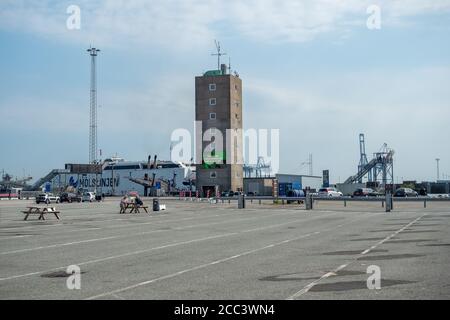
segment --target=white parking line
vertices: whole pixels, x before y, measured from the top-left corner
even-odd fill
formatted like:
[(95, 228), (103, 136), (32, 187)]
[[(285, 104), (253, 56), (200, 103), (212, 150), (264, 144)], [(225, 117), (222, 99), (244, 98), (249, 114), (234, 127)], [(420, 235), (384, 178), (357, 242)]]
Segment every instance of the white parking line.
[[(165, 220), (161, 220), (146, 222), (141, 222), (138, 224), (134, 224), (122, 225), (124, 224), (117, 225), (113, 225), (102, 227), (92, 227), (81, 229), (68, 230), (52, 232), (51, 234), (46, 233), (45, 235), (52, 235), (71, 233), (83, 231), (102, 230), (112, 229), (125, 228), (129, 228), (138, 227), (144, 225), (153, 224), (157, 225), (161, 223), (172, 222), (176, 222), (192, 220), (199, 218), (200, 217), (191, 217), (189, 218), (177, 219)], [(100, 220), (97, 222), (112, 221), (129, 221), (129, 219), (119, 218), (118, 219)], [(213, 215), (207, 217), (214, 217), (223, 216), (223, 214), (219, 214)], [(64, 224), (64, 226), (72, 227), (76, 225), (73, 224)], [(40, 231), (46, 231), (46, 229), (38, 229)], [(31, 228), (37, 229), (35, 227), (26, 227)], [(4, 229), (3, 231), (5, 231), (10, 229)], [(149, 218), (153, 218), (151, 215)], [(32, 235), (35, 236), (40, 236), (38, 235)]]
[[(183, 270), (170, 274), (149, 280), (138, 283), (133, 285), (118, 289), (106, 292), (93, 296), (86, 298), (86, 300), (92, 300), (104, 297), (110, 295), (115, 295), (119, 293), (133, 289), (150, 284), (155, 282), (172, 278), (183, 274), (201, 269), (236, 259), (245, 256), (264, 250), (272, 248), (302, 239), (328, 231), (333, 230), (340, 227), (336, 227), (324, 229), (324, 230), (313, 232), (306, 234), (293, 238), (270, 244), (259, 248), (247, 251), (225, 258), (217, 260), (207, 263)], [(358, 220), (365, 219), (360, 217), (350, 221), (344, 225), (350, 224)]]
[(342, 265), (338, 267), (332, 271), (325, 274), (316, 280), (310, 283), (297, 292), (287, 298), (287, 300), (293, 300), (303, 295), (309, 291), (313, 287), (323, 280), (333, 275), (336, 275), (337, 272), (345, 268), (351, 264), (356, 262), (359, 257), (368, 253), (400, 233), (427, 215), (426, 213), (410, 222), (398, 230), (388, 236), (374, 245), (363, 251), (350, 262), (346, 264)]
[[(272, 215), (267, 215), (263, 216), (257, 216), (241, 219), (237, 219), (215, 222), (198, 224), (190, 225), (182, 227), (173, 227), (167, 230), (154, 230), (118, 236), (111, 236), (70, 242), (36, 247), (0, 252), (0, 255), (5, 255), (21, 253), (36, 251), (37, 250), (50, 249), (88, 243), (102, 241), (140, 236), (155, 233), (184, 230), (193, 228), (198, 227), (210, 226), (219, 224), (223, 224), (233, 222), (237, 222), (253, 220), (269, 217), (272, 217)], [(285, 215), (290, 213), (281, 213)]]
[[(56, 234), (83, 231), (97, 230), (100, 229), (104, 230), (108, 229), (125, 228), (129, 228), (138, 227), (144, 225), (158, 223), (175, 222), (184, 221), (207, 218), (220, 217), (232, 215), (239, 215), (234, 212), (229, 213), (224, 213), (212, 215), (205, 215), (204, 213), (188, 214), (193, 216), (186, 218), (178, 219), (162, 220), (168, 216), (146, 216), (145, 218), (153, 219), (160, 218), (155, 221), (145, 222), (140, 222), (139, 224), (117, 225), (108, 225), (104, 227), (87, 228), (83, 229), (71, 230), (67, 230), (59, 231), (52, 233), (52, 235)], [(24, 227), (0, 228), (0, 231), (27, 230), (30, 229), (35, 229), (37, 226), (26, 226)], [(121, 221), (131, 221), (126, 218), (116, 218), (114, 219), (110, 219), (91, 221), (94, 222)], [(297, 210), (288, 212), (274, 214), (272, 213), (264, 214), (264, 216), (272, 216), (279, 215), (292, 214), (298, 212)], [(47, 227), (63, 226), (70, 227), (75, 224), (63, 222), (62, 224), (48, 225), (43, 225)], [(40, 228), (39, 231), (47, 231), (47, 229)]]
[(15, 235), (17, 236), (4, 237), (0, 237), (0, 240), (15, 239), (21, 238), (25, 238), (35, 236), (33, 235)]
[[(84, 265), (101, 262), (108, 261), (114, 259), (121, 258), (133, 255), (150, 252), (156, 250), (182, 245), (189, 244), (195, 242), (203, 241), (218, 238), (231, 236), (249, 232), (254, 231), (260, 231), (261, 227), (257, 229), (250, 229), (232, 233), (228, 233), (211, 237), (197, 239), (188, 241), (178, 242), (162, 246), (155, 247), (122, 254), (101, 258), (87, 261), (83, 262), (71, 263), (79, 266)], [(60, 266), (60, 267), (39, 271), (23, 274), (11, 276), (0, 278), (0, 281), (3, 281), (21, 278), (44, 273), (65, 269), (68, 266)], [(304, 221), (303, 222), (316, 220), (330, 215), (322, 215), (324, 216), (309, 218), (311, 219), (297, 219), (296, 221)], [(280, 225), (271, 225), (264, 228), (269, 229)], [(295, 221), (291, 221), (282, 224), (289, 224), (295, 222)], [(311, 234), (317, 234), (320, 232), (315, 232)]]
[(314, 233), (310, 233), (302, 236), (268, 245), (263, 247), (248, 251), (222, 259), (211, 262), (186, 269), (167, 275), (145, 281), (126, 287), (107, 292), (97, 295), (86, 298), (86, 300), (92, 300), (104, 297), (110, 295), (116, 295), (116, 294), (143, 286), (159, 281), (171, 278), (193, 271), (205, 268), (214, 265), (225, 262), (258, 252), (263, 250), (298, 240), (311, 236)]
[[(71, 208), (67, 211), (77, 211), (76, 213), (70, 214), (66, 214), (62, 215), (68, 220), (65, 221), (75, 221), (69, 218), (79, 218), (88, 217), (87, 213), (80, 215), (78, 211), (86, 211), (90, 213), (89, 216), (92, 216), (91, 212), (92, 208)], [(95, 217), (111, 216), (111, 214), (115, 214), (117, 207), (115, 205), (111, 212), (94, 212)], [(36, 226), (17, 226), (19, 227), (5, 228), (0, 228), (6, 230), (21, 230), (33, 228)], [(114, 218), (112, 219), (99, 219), (91, 222), (121, 221), (124, 220), (129, 220), (125, 218)], [(172, 214), (175, 216), (180, 216), (191, 215), (200, 216), (199, 212), (183, 212), (182, 214), (178, 213)], [(62, 223), (51, 225), (41, 223), (40, 226), (44, 225), (49, 227), (58, 226), (70, 226), (70, 224), (66, 224), (64, 220)], [(146, 217), (154, 219), (157, 218), (163, 218), (167, 216), (159, 215), (157, 216), (148, 216)], [(15, 213), (13, 217), (16, 217)], [(137, 217), (136, 215), (131, 217)]]
[[(209, 237), (180, 242), (178, 242), (161, 246), (127, 253), (114, 256), (111, 256), (103, 258), (91, 260), (79, 263), (76, 263), (76, 265), (80, 266), (100, 262), (102, 262), (118, 258), (144, 253), (151, 251), (163, 249), (171, 247), (189, 244), (202, 241), (215, 239), (230, 236), (236, 233), (228, 233), (226, 234), (218, 235)], [(59, 267), (50, 269), (43, 271), (32, 272), (30, 273), (18, 275), (2, 278), (0, 278), (0, 281), (10, 280), (44, 273), (65, 269), (67, 266)]]

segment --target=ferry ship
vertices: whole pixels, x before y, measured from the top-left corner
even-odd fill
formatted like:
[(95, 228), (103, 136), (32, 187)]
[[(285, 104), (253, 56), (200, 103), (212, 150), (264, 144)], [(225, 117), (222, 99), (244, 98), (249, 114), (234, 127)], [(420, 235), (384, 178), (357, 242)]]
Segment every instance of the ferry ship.
[(46, 191), (64, 190), (68, 188), (80, 191), (91, 191), (108, 196), (116, 195), (124, 195), (132, 191), (137, 192), (142, 195), (146, 195), (150, 189), (157, 190), (159, 194), (165, 194), (174, 192), (195, 190), (195, 165), (158, 160), (150, 161), (127, 161), (121, 158), (115, 158), (106, 159), (103, 163), (103, 169), (101, 174), (74, 174), (67, 170), (53, 170), (48, 176), (38, 183)]

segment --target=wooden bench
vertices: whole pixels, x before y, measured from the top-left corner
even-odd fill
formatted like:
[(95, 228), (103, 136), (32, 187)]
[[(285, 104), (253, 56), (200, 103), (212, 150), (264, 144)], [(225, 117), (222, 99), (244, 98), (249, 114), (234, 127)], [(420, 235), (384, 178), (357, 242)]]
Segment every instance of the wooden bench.
[[(136, 205), (134, 209), (134, 213), (140, 213), (139, 209), (144, 209), (145, 212), (148, 213), (148, 206), (140, 205)], [(133, 209), (132, 212), (133, 214)]]
[(125, 205), (121, 205), (120, 214), (126, 214), (128, 209), (129, 211), (129, 213), (140, 213), (140, 210), (138, 209), (144, 209), (145, 212), (148, 213), (148, 206), (140, 205), (138, 205), (134, 203), (128, 203)]
[(27, 207), (27, 210), (23, 211), (22, 211), (25, 215), (24, 221), (25, 220), (27, 220), (29, 216), (30, 215), (35, 214), (39, 215), (38, 221), (39, 220), (45, 220), (45, 214), (53, 213), (58, 220), (60, 219), (58, 215), (60, 212), (61, 211), (57, 211), (56, 208), (52, 207)]

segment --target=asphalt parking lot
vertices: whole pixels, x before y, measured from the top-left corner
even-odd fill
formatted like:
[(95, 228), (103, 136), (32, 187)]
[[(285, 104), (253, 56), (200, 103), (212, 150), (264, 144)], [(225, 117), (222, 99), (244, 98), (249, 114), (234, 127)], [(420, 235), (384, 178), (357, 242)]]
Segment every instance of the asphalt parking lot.
[[(61, 221), (50, 215), (44, 221), (38, 221), (36, 216), (23, 221), (22, 210), (33, 201), (0, 201), (0, 299), (450, 299), (450, 293), (450, 202), (429, 203), (425, 209), (420, 203), (398, 203), (394, 212), (386, 213), (379, 203), (349, 203), (346, 208), (339, 202), (319, 202), (314, 211), (306, 211), (303, 206), (247, 203), (247, 209), (237, 210), (236, 203), (214, 204), (167, 200), (167, 212), (119, 215), (118, 200), (108, 200), (102, 203), (61, 204), (55, 205), (61, 212)], [(66, 268), (72, 264), (81, 269), (81, 289), (68, 290)], [(376, 266), (381, 271), (381, 288), (369, 290), (367, 286), (368, 266)]]

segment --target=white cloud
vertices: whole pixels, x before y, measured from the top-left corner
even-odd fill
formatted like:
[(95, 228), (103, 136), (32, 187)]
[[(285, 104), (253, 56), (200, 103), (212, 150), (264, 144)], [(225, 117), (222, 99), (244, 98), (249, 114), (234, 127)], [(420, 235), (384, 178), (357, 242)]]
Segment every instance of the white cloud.
[[(301, 82), (245, 77), (245, 112), (244, 125), (271, 128), (281, 128), (283, 171), (294, 172), (311, 151), (315, 156), (315, 169), (330, 168), (344, 177), (353, 173), (358, 157), (357, 134), (362, 130), (367, 133), (370, 152), (386, 141), (397, 150), (400, 163), (398, 174), (413, 177), (418, 172), (423, 177), (434, 176), (434, 172), (415, 168), (434, 156), (433, 152), (442, 150), (441, 158), (449, 158), (447, 121), (450, 117), (448, 85), (450, 81), (450, 69), (385, 70), (371, 71), (366, 68), (363, 73), (343, 73)], [(150, 50), (204, 50), (211, 47), (211, 40), (227, 32), (237, 32), (242, 39), (263, 42), (301, 42), (310, 41), (323, 34), (336, 33), (344, 40), (351, 35), (352, 28), (365, 28), (367, 6), (375, 1), (358, 0), (280, 1), (261, 0), (199, 1), (180, 0), (152, 1), (137, 0), (129, 1), (45, 1), (3, 0), (0, 4), (0, 30), (14, 30), (64, 42), (91, 43), (102, 48), (113, 47), (136, 48), (142, 52)], [(99, 102), (103, 107), (99, 111), (99, 136), (108, 137), (116, 149), (131, 153), (136, 148), (119, 145), (118, 136), (127, 143), (137, 136), (149, 137), (141, 148), (146, 151), (156, 143), (168, 150), (169, 133), (174, 128), (188, 126), (193, 119), (194, 94), (192, 74), (156, 74), (148, 77), (155, 81), (139, 88), (107, 89), (101, 91)], [(36, 97), (21, 98), (13, 96), (1, 101), (0, 113), (14, 106), (2, 123), (2, 129), (6, 131), (28, 128), (56, 133), (71, 132), (80, 136), (88, 134), (88, 92), (78, 92), (78, 102)], [(450, 1), (392, 0), (377, 0), (382, 9), (383, 26), (398, 25), (412, 17), (450, 11)], [(67, 6), (71, 4), (78, 4), (82, 10), (81, 32), (66, 30)], [(402, 142), (412, 138), (411, 144)], [(40, 128), (40, 123), (50, 124)], [(150, 139), (153, 134), (159, 139)]]
[[(238, 32), (248, 39), (265, 42), (303, 42), (313, 40), (319, 35), (334, 32), (344, 35), (348, 34), (348, 28), (355, 25), (364, 28), (367, 17), (366, 8), (375, 2), (370, 0), (317, 0), (313, 1), (239, 0), (222, 1), (216, 0), (169, 0), (151, 1), (139, 0), (127, 1), (123, 0), (93, 1), (82, 0), (72, 1), (44, 1), (4, 0), (0, 5), (0, 28), (8, 30), (20, 30), (47, 37), (69, 42), (94, 43), (99, 46), (126, 46), (139, 45), (149, 47), (161, 46), (173, 50), (191, 50), (200, 46), (209, 46), (212, 39), (226, 32)], [(381, 7), (383, 24), (394, 24), (406, 17), (450, 11), (450, 0), (425, 1), (419, 0), (380, 0), (375, 3)], [(81, 7), (81, 30), (66, 30), (67, 8), (71, 3)]]
[(103, 128), (111, 132), (124, 132), (124, 128), (127, 128), (125, 132), (133, 134), (139, 132), (144, 134), (170, 132), (178, 126), (190, 124), (186, 120), (188, 119), (193, 121), (194, 94), (192, 84), (192, 75), (179, 74), (167, 74), (159, 77), (152, 83), (148, 83), (138, 90), (131, 88), (115, 91), (108, 90), (102, 93), (102, 97), (100, 113), (101, 120), (103, 124)]
[[(105, 134), (112, 134), (123, 133), (133, 135), (137, 133), (147, 134), (173, 130), (173, 126), (187, 125), (186, 118), (193, 119), (194, 92), (192, 90), (192, 75), (184, 75), (179, 73), (163, 75), (139, 88), (127, 87), (119, 90), (110, 88), (102, 90), (98, 98), (98, 116), (99, 126)], [(38, 128), (43, 124), (42, 131), (55, 132), (63, 132), (69, 130), (75, 133), (85, 133), (88, 127), (89, 107), (89, 92), (72, 91), (70, 98), (59, 96), (51, 98), (38, 95), (18, 96), (13, 95), (0, 100), (0, 110), (8, 116), (3, 118), (2, 130), (19, 130), (29, 128)]]
[(319, 174), (321, 169), (331, 169), (332, 173), (341, 176), (341, 181), (355, 173), (358, 157), (358, 136), (360, 132), (366, 133), (368, 155), (376, 151), (385, 142), (396, 151), (396, 175), (425, 180), (434, 176), (433, 165), (423, 165), (438, 156), (446, 159), (450, 158), (448, 123), (450, 116), (448, 83), (450, 83), (450, 68), (419, 68), (408, 71), (380, 70), (371, 72), (331, 75), (319, 82), (280, 84), (274, 80), (246, 79), (244, 123), (246, 127), (273, 128), (280, 128), (281, 147), (280, 152), (282, 171), (300, 173), (299, 163), (306, 159), (310, 151), (315, 157), (315, 173)]
[[(254, 0), (242, 2), (234, 2), (233, 11), (233, 19), (236, 24), (238, 29), (251, 38), (263, 41), (288, 42), (302, 42), (311, 40), (320, 34), (335, 31), (339, 26), (351, 14), (357, 12), (364, 13), (361, 10), (364, 6), (361, 1), (329, 1), (325, 0), (317, 1), (293, 1)], [(360, 19), (364, 19), (363, 14)]]

